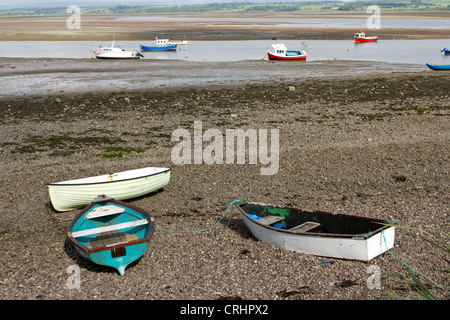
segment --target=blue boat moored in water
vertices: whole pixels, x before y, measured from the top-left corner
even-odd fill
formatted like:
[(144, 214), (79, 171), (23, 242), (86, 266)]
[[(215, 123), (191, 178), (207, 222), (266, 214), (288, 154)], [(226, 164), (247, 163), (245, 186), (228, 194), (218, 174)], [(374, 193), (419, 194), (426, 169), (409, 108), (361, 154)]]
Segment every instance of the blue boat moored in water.
[(154, 220), (149, 213), (139, 208), (128, 203), (104, 196), (100, 196), (78, 213), (68, 226), (67, 233), (69, 241), (73, 244), (80, 255), (85, 258), (97, 264), (112, 267), (118, 270), (120, 275), (124, 275), (125, 268), (131, 263), (143, 256), (147, 249), (150, 240), (154, 230)]
[(446, 48), (445, 47), (442, 51), (441, 49), (441, 52), (444, 52), (445, 55), (450, 55), (450, 50)]
[(437, 65), (427, 64), (429, 63), (425, 64), (432, 70), (437, 70), (435, 71), (444, 70), (450, 70), (450, 65)]
[(177, 44), (172, 44), (169, 39), (161, 39), (155, 38), (156, 44), (150, 46), (146, 45), (140, 45), (141, 51), (175, 51), (177, 48)]

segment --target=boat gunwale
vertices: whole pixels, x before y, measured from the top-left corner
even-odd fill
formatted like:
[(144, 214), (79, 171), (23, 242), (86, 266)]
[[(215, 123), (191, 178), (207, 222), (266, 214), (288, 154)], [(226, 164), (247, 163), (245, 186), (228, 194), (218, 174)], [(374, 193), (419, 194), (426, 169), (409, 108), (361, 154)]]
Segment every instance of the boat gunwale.
[(120, 57), (114, 56), (110, 57), (106, 56), (102, 56), (96, 55), (96, 58), (101, 59), (139, 59), (141, 58), (137, 55), (135, 56), (126, 56)]
[[(138, 207), (126, 202), (107, 197), (99, 200), (94, 200), (77, 214), (70, 223), (67, 228), (67, 237), (70, 242), (83, 251), (88, 254), (101, 251), (110, 250), (116, 248), (131, 246), (131, 245), (148, 242), (150, 241), (154, 231), (154, 223), (152, 223), (152, 216), (146, 211)], [(130, 241), (109, 246), (104, 246), (96, 248), (90, 249), (85, 246), (77, 240), (72, 236), (72, 229), (75, 223), (82, 217), (95, 205), (102, 202), (110, 202), (124, 206), (135, 210), (145, 215), (150, 223), (150, 227), (148, 232), (146, 236), (140, 239)]]
[[(240, 213), (248, 219), (252, 223), (269, 230), (275, 232), (286, 233), (286, 234), (302, 236), (309, 236), (329, 238), (345, 238), (355, 240), (362, 240), (366, 241), (375, 235), (380, 233), (394, 226), (388, 224), (387, 220), (375, 219), (377, 218), (360, 217), (352, 215), (344, 214), (315, 210), (310, 210), (291, 207), (280, 206), (254, 202), (244, 202), (246, 203), (239, 202), (234, 205), (239, 209)], [(300, 232), (294, 233), (289, 231), (289, 229), (282, 229), (262, 224), (257, 220), (252, 219), (241, 207), (241, 205), (249, 204), (268, 207), (301, 211), (323, 215), (326, 215), (340, 217), (354, 218), (385, 225), (373, 231), (361, 234), (342, 234), (332, 233)]]
[[(108, 181), (90, 182), (81, 182), (75, 183), (75, 181), (79, 181), (84, 179), (95, 178), (99, 177), (108, 176), (108, 174), (105, 174), (96, 176), (77, 179), (68, 180), (57, 182), (49, 183), (45, 183), (45, 185), (50, 186), (83, 186), (87, 185), (106, 184), (110, 184), (116, 182), (130, 181), (132, 180), (144, 178), (164, 173), (171, 171), (171, 168), (164, 168), (164, 170), (157, 172), (149, 174), (134, 177), (121, 179), (119, 180)], [(129, 170), (118, 172), (116, 172), (117, 174), (135, 170), (143, 170), (141, 169), (131, 169), (133, 170)], [(74, 183), (64, 183), (67, 182), (72, 182), (70, 181), (74, 181)]]

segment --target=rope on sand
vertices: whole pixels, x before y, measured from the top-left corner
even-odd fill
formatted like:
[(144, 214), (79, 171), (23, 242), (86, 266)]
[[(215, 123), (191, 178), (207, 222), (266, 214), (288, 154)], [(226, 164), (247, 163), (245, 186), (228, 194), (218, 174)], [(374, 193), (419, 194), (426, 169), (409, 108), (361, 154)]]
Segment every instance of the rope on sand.
[(214, 225), (210, 227), (205, 229), (195, 230), (171, 230), (159, 228), (155, 227), (156, 230), (168, 232), (179, 233), (190, 233), (203, 232), (208, 231), (214, 228), (220, 223), (227, 213), (230, 207), (235, 203), (239, 202), (241, 200), (233, 200), (229, 205), (222, 216), (221, 217)]

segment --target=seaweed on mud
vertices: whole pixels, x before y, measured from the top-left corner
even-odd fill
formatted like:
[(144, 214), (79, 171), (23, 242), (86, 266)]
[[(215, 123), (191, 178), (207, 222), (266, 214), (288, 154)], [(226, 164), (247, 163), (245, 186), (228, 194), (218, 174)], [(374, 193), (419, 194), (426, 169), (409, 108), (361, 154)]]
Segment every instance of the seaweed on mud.
[(88, 146), (97, 145), (106, 145), (104, 144), (112, 145), (123, 141), (122, 139), (103, 136), (101, 137), (97, 137), (81, 136), (75, 137), (68, 134), (62, 135), (38, 136), (31, 136), (24, 140), (22, 144), (16, 144), (11, 152), (14, 153), (34, 153), (39, 152), (52, 151), (51, 156), (55, 156), (59, 155), (63, 156), (72, 154), (76, 151)]

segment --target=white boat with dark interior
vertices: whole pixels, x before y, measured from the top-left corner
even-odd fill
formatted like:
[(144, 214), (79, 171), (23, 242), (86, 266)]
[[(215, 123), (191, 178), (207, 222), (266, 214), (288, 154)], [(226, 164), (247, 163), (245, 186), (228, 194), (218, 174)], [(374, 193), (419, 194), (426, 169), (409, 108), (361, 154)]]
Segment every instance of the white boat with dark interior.
[(244, 201), (234, 203), (242, 217), (245, 224), (256, 238), (264, 242), (292, 251), (320, 256), (353, 260), (368, 261), (392, 248), (394, 244), (395, 222), (385, 220), (327, 212), (306, 210)]

